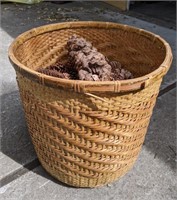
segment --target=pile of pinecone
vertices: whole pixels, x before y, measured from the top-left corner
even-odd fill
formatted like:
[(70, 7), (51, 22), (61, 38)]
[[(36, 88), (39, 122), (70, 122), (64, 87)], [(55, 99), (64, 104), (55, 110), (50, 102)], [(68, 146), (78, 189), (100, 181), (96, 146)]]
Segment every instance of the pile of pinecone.
[(111, 61), (102, 54), (98, 52), (96, 48), (92, 46), (92, 44), (84, 39), (84, 38), (74, 35), (69, 38), (69, 39), (67, 43), (66, 48), (68, 51), (68, 61), (65, 63), (57, 62), (57, 63), (46, 68), (39, 68), (37, 71), (44, 74), (60, 78), (71, 79), (75, 80), (98, 81), (107, 81), (122, 80), (134, 78), (131, 72), (127, 70), (122, 68), (120, 63), (116, 61)]

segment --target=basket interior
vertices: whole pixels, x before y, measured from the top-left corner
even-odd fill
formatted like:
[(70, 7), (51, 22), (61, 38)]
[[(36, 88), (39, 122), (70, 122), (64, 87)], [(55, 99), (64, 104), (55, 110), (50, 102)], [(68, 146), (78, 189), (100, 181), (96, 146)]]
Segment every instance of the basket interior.
[(20, 45), (15, 49), (15, 56), (18, 60), (20, 62), (27, 67), (34, 70), (38, 69), (40, 67), (44, 68), (54, 63), (58, 60), (65, 61), (67, 58), (67, 52), (65, 48), (66, 43), (70, 35), (76, 34), (83, 37), (92, 43), (97, 49), (111, 60), (116, 60), (120, 62), (124, 68), (128, 69), (133, 73), (135, 77), (139, 77), (148, 74), (158, 68), (165, 58), (165, 53), (166, 55), (164, 44), (159, 40), (154, 40), (154, 37), (150, 35), (147, 36), (136, 32), (120, 29), (88, 28), (84, 28), (64, 29), (52, 31), (40, 34), (27, 40)]

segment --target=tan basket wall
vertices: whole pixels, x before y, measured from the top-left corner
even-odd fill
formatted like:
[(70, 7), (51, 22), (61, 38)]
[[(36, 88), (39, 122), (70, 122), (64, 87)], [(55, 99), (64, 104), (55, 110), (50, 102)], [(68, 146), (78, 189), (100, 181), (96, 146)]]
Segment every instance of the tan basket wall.
[(103, 100), (83, 94), (79, 94), (71, 91), (57, 90), (43, 86), (28, 79), (18, 74), (18, 79), (21, 97), (26, 115), (29, 131), (39, 159), (45, 169), (51, 174), (63, 182), (74, 186), (87, 187), (93, 187), (105, 184), (113, 181), (127, 172), (132, 166), (137, 157), (142, 146), (152, 112), (158, 93), (161, 80), (145, 89), (135, 93), (110, 95), (102, 95)]
[[(114, 26), (119, 28), (116, 35), (116, 29), (110, 30), (107, 22), (104, 30), (104, 23), (96, 23), (103, 28), (90, 31), (91, 22), (87, 25), (89, 30), (77, 27), (83, 23), (74, 23), (78, 30), (68, 28), (56, 34), (56, 30), (45, 34), (39, 34), (36, 28), (35, 33), (40, 35), (33, 37), (29, 37), (29, 32), (27, 35), (30, 39), (23, 37), (17, 42), (12, 45), (9, 55), (10, 59), (16, 70), (20, 93), (24, 108), (30, 134), (38, 157), (43, 167), (53, 176), (59, 180), (70, 185), (80, 187), (94, 187), (106, 184), (115, 180), (119, 177), (124, 175), (133, 165), (141, 149), (159, 90), (163, 75), (166, 73), (171, 63), (172, 55), (170, 55), (165, 66), (159, 67), (165, 58), (167, 51), (160, 40), (155, 37), (150, 41), (150, 36), (146, 37), (133, 33), (134, 37), (142, 41), (141, 45), (138, 40), (133, 41), (126, 31), (124, 36), (129, 39), (123, 40), (123, 34), (118, 37), (121, 25), (117, 25), (110, 23), (110, 27)], [(124, 81), (100, 83), (87, 83), (83, 81), (69, 82), (44, 75), (32, 71), (40, 66), (46, 66), (56, 61), (57, 58), (60, 54), (61, 59), (65, 59), (66, 52), (63, 53), (63, 46), (66, 42), (68, 38), (74, 31), (90, 40), (104, 53), (109, 57), (120, 60), (129, 70), (134, 71), (136, 76), (142, 76), (142, 78), (133, 79), (128, 81)], [(151, 51), (146, 49), (144, 45), (151, 47)], [(110, 45), (113, 38), (115, 40), (114, 45)], [(21, 63), (31, 69), (31, 71), (21, 65)], [(136, 61), (139, 67), (135, 69)], [(59, 30), (62, 25), (56, 25), (57, 26)], [(48, 30), (41, 28), (43, 32)], [(115, 38), (122, 38), (119, 41)], [(18, 60), (14, 60), (14, 55)], [(12, 48), (14, 52), (12, 56)], [(152, 53), (156, 52), (156, 56)], [(150, 76), (145, 74), (150, 73)], [(33, 36), (34, 32), (30, 34)]]

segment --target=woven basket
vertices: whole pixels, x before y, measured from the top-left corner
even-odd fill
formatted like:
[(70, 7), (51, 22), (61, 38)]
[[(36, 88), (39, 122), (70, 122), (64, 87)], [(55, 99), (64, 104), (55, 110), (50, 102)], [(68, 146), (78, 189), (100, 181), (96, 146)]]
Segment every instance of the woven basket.
[[(29, 131), (38, 157), (43, 167), (53, 176), (59, 180), (70, 185), (80, 187), (95, 187), (109, 183), (124, 175), (133, 165), (141, 149), (159, 90), (162, 79), (170, 67), (172, 60), (172, 55), (170, 47), (167, 42), (160, 37), (144, 30), (114, 23), (100, 22), (70, 22), (68, 23), (59, 23), (35, 28), (20, 35), (12, 44), (9, 49), (9, 58), (16, 71), (20, 93), (24, 108)], [(92, 42), (95, 47), (111, 60), (117, 60), (121, 62), (123, 66), (134, 74), (135, 78), (130, 80), (98, 82), (67, 80), (48, 76), (34, 71), (40, 67), (46, 67), (56, 62), (58, 58), (65, 61), (67, 53), (65, 49), (65, 45), (68, 39), (73, 33), (83, 37)]]

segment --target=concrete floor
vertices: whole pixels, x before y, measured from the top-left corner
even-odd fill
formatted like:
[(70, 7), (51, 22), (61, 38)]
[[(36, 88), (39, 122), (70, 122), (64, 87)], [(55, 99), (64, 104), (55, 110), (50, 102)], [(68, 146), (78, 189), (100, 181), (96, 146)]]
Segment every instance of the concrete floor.
[(176, 1), (150, 1), (152, 2), (144, 1), (135, 1), (134, 3), (130, 4), (130, 10), (123, 13), (129, 14), (132, 16), (134, 16), (140, 19), (142, 19), (165, 27), (176, 30)]
[(0, 60), (1, 72), (0, 76), (2, 81), (0, 93), (1, 95), (1, 150), (0, 157), (1, 161), (0, 172), (1, 185), (0, 192), (0, 199), (15, 200), (29, 200), (33, 199), (38, 200), (48, 199), (55, 200), (55, 199), (66, 200), (70, 199), (77, 200), (85, 199), (88, 200), (92, 199), (96, 200), (100, 199), (107, 200), (167, 200), (177, 199), (177, 182), (175, 178), (176, 164), (175, 160), (176, 156), (175, 113), (176, 105), (176, 60), (175, 56), (170, 70), (164, 79), (161, 89), (148, 131), (145, 142), (139, 157), (132, 170), (119, 180), (110, 185), (95, 189), (83, 189), (67, 187), (54, 179), (43, 170), (38, 161), (29, 137), (19, 96), (14, 70), (8, 60), (7, 51), (10, 44), (17, 35), (31, 28), (46, 24), (67, 21), (87, 20), (108, 21), (126, 24), (146, 29), (160, 35), (170, 43), (174, 55), (176, 55), (176, 31), (162, 26), (135, 18), (121, 13), (116, 9), (101, 2), (74, 2), (60, 5), (47, 2), (34, 5), (10, 4), (2, 4), (2, 21), (0, 30), (2, 41), (1, 58)]

